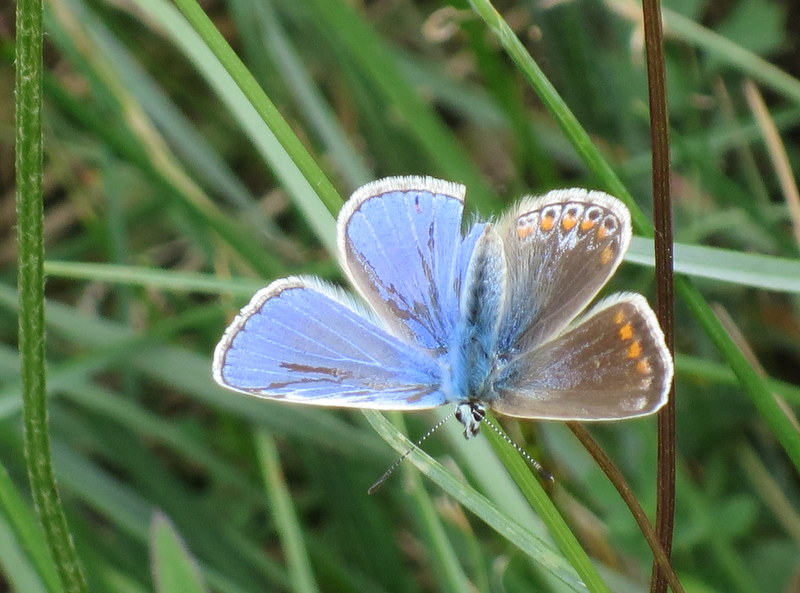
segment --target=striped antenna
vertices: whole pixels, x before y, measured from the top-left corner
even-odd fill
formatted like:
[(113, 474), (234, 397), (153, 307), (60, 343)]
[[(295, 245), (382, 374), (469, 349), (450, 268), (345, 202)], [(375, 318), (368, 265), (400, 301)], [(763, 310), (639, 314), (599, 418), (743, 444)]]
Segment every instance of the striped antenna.
[(384, 483), (402, 462), (410, 455), (413, 450), (417, 448), (426, 440), (447, 421), (454, 416), (455, 412), (452, 412), (440, 420), (435, 424), (410, 448), (397, 459), (372, 486), (368, 490), (368, 494), (374, 494)]
[(519, 445), (515, 442), (503, 431), (495, 424), (487, 418), (482, 421), (487, 425), (498, 435), (515, 449), (537, 472), (542, 480), (554, 483), (555, 480), (552, 474), (548, 471), (535, 459), (529, 454)]

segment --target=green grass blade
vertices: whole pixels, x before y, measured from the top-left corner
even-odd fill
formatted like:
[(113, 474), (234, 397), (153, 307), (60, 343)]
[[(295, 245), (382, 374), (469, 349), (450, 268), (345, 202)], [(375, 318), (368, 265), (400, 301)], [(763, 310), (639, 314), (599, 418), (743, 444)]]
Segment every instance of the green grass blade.
[(793, 416), (785, 410), (764, 381), (756, 372), (745, 355), (731, 338), (717, 318), (708, 304), (688, 283), (684, 278), (678, 278), (677, 286), (681, 295), (693, 311), (709, 336), (734, 372), (760, 414), (780, 442), (796, 468), (800, 471), (800, 431)]
[(431, 457), (417, 448), (385, 418), (378, 412), (365, 411), (365, 415), (381, 437), (401, 454), (408, 450), (414, 449), (408, 458), (418, 469), (446, 492), (453, 497), (511, 543), (527, 555), (544, 570), (576, 592), (589, 591), (575, 571), (563, 558), (542, 540), (524, 527), (513, 517), (502, 512), (488, 499), (457, 478)]
[(382, 95), (386, 105), (402, 116), (404, 125), (431, 161), (437, 165), (433, 173), (465, 184), (469, 189), (469, 201), (481, 209), (489, 209), (495, 198), (475, 167), (440, 119), (404, 79), (392, 53), (357, 11), (341, 0), (312, 0), (309, 4), (325, 29), (335, 37), (359, 70), (366, 75)]
[(291, 587), (293, 593), (313, 593), (318, 590), (308, 554), (304, 542), (303, 530), (298, 519), (281, 467), (277, 449), (272, 438), (265, 431), (258, 431), (255, 435), (256, 446), (264, 481), (271, 505), (272, 516), (280, 536)]
[(15, 590), (36, 593), (59, 593), (63, 591), (46, 542), (35, 516), (27, 506), (4, 467), (0, 466), (0, 564), (7, 579)]
[(280, 20), (277, 10), (272, 1), (263, 2), (249, 0), (247, 8), (255, 12), (263, 29), (262, 42), (296, 98), (299, 107), (307, 117), (310, 128), (317, 131), (324, 147), (349, 187), (355, 188), (371, 180), (373, 176), (366, 161), (357, 151), (351, 140), (347, 136), (331, 107), (325, 100), (292, 44)]
[(18, 275), (19, 297), (19, 346), (24, 406), (23, 415), (27, 468), (36, 507), (63, 588), (68, 593), (84, 593), (88, 587), (69, 530), (52, 469), (46, 391), (43, 262), (44, 258), (42, 172), (42, 60), (43, 18), (41, 0), (20, 0), (16, 6), (16, 152)]
[(194, 559), (181, 538), (170, 521), (162, 513), (155, 513), (151, 525), (150, 538), (151, 559), (156, 593), (173, 593), (179, 591), (183, 593), (205, 593), (209, 590), (204, 585), (199, 569)]
[[(741, 286), (748, 286), (777, 292), (797, 293), (800, 289), (800, 264), (797, 260), (766, 255), (739, 252), (728, 249), (681, 244), (675, 244), (674, 263), (676, 272), (692, 277), (721, 281)], [(653, 266), (653, 239), (633, 237), (626, 261)]]
[[(695, 22), (668, 8), (663, 8), (662, 13), (665, 26), (665, 35), (694, 45), (728, 65), (744, 73), (777, 92), (796, 102), (800, 102), (800, 81), (771, 63), (723, 36)], [(627, 18), (639, 19), (638, 7), (623, 0), (605, 0), (610, 7)]]
[(325, 217), (320, 208), (320, 199), (330, 213), (336, 213), (341, 205), (341, 197), (264, 92), (196, 2), (192, 0), (181, 0), (176, 3), (194, 29), (190, 29), (169, 4), (156, 0), (143, 0), (139, 4), (149, 15), (164, 26), (174, 40), (222, 96), (255, 144), (262, 152), (278, 178), (298, 201), (298, 205), (305, 213), (307, 221), (316, 231), (323, 242), (330, 242), (333, 237), (333, 222), (329, 215)]
[[(431, 499), (422, 482), (416, 470), (404, 471), (404, 476), (410, 496), (415, 519), (421, 526), (420, 531), (427, 542), (428, 560), (438, 584), (437, 591), (459, 593), (470, 589), (471, 584), (460, 564), (453, 542), (449, 538)], [(470, 534), (459, 534), (466, 537)]]
[(652, 226), (635, 203), (627, 189), (607, 161), (601, 154), (586, 131), (558, 93), (539, 66), (532, 58), (508, 24), (496, 10), (489, 0), (469, 0), (472, 7), (497, 37), (499, 41), (535, 91), (572, 145), (601, 184), (607, 191), (623, 200), (631, 211), (634, 228), (647, 235), (652, 235)]

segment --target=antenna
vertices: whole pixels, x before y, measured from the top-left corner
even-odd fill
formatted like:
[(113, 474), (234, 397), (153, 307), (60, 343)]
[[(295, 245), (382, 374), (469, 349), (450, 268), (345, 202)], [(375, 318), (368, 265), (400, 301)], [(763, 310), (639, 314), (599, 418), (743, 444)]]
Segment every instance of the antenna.
[[(441, 419), (435, 424), (394, 462), (384, 473), (368, 490), (368, 494), (374, 494), (386, 481), (390, 476), (405, 459), (437, 430), (447, 422), (456, 412), (454, 411)], [(535, 469), (542, 480), (553, 483), (555, 482), (553, 475), (519, 445), (503, 432), (502, 429), (486, 417), (481, 421), (490, 427), (494, 432), (510, 445)]]
[(368, 494), (374, 494), (385, 482), (403, 461), (410, 455), (413, 450), (417, 448), (456, 413), (452, 412), (440, 420), (435, 424), (420, 438), (414, 443), (412, 447), (405, 451), (384, 473), (368, 490)]
[(529, 454), (519, 445), (515, 442), (503, 431), (495, 424), (486, 417), (482, 422), (487, 425), (499, 436), (516, 450), (537, 472), (541, 479), (553, 483), (555, 482), (553, 475), (547, 470), (535, 459)]

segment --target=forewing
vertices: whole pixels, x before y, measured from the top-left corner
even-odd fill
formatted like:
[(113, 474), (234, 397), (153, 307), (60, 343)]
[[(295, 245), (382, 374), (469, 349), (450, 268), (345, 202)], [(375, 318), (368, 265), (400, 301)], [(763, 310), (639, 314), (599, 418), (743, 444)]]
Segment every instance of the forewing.
[(276, 282), (258, 292), (227, 329), (215, 352), (213, 366), (214, 379), (222, 386), (255, 396), (316, 405), (381, 409), (418, 409), (438, 406), (446, 401), (439, 390), (440, 375), (437, 363), (423, 351), (396, 339), (357, 311), (356, 305), (343, 293), (312, 279), (288, 278)]
[(525, 352), (557, 334), (586, 307), (617, 268), (629, 244), (631, 235), (630, 215), (627, 209), (619, 200), (601, 192), (578, 189), (552, 191), (541, 198), (524, 200), (501, 219), (499, 225), (505, 246), (508, 271), (508, 296), (500, 332), (500, 351), (506, 353)]
[(495, 387), (497, 398), (489, 403), (499, 413), (526, 418), (591, 421), (629, 418), (653, 413), (666, 403), (673, 370), (672, 362), (654, 313), (641, 295), (624, 293), (612, 296), (597, 305), (575, 325), (558, 337), (511, 362)]
[(458, 314), (458, 295), (471, 250), (478, 233), (471, 233), (466, 240), (462, 238), (461, 229), (465, 188), (457, 184), (425, 177), (393, 177), (367, 184), (355, 192), (340, 213), (338, 225), (340, 255), (345, 269), (352, 283), (390, 331), (407, 342), (442, 351), (448, 346)]

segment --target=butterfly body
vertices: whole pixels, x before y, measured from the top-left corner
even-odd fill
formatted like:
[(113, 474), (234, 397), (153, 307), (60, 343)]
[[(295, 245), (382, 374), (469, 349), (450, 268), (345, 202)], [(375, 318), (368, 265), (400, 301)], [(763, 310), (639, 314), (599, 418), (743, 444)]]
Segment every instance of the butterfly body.
[(477, 433), (487, 407), (504, 414), (527, 418), (569, 420), (610, 420), (651, 414), (665, 403), (673, 365), (654, 315), (642, 296), (625, 293), (606, 298), (587, 313), (582, 313), (618, 266), (630, 240), (630, 215), (620, 201), (603, 193), (576, 189), (554, 191), (540, 198), (524, 200), (495, 222), (479, 222), (462, 232), (464, 187), (432, 178), (400, 177), (373, 182), (356, 191), (340, 212), (338, 237), (342, 267), (368, 307), (314, 278), (290, 278), (277, 281), (258, 293), (234, 320), (215, 350), (213, 374), (222, 386), (261, 397), (318, 405), (380, 409), (422, 409), (452, 403), (469, 439)]

